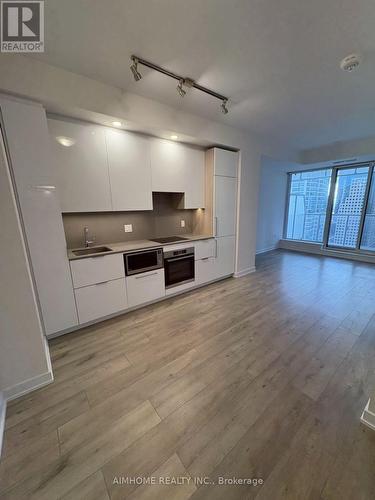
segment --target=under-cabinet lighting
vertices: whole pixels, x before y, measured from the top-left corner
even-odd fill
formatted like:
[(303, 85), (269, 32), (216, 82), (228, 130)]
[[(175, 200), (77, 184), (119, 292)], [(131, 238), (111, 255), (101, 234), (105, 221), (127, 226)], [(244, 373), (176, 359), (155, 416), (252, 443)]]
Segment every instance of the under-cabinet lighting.
[(120, 121), (114, 121), (113, 120), (112, 125), (115, 127), (119, 128), (123, 126), (122, 122)]
[(72, 138), (67, 137), (63, 136), (57, 136), (56, 139), (58, 143), (65, 147), (70, 147), (75, 144), (76, 141)]
[(178, 138), (178, 136), (174, 134), (173, 135), (172, 134), (170, 138), (173, 140), (177, 140)]
[(55, 190), (56, 188), (55, 186), (51, 185), (36, 185), (34, 186), (30, 186), (30, 189), (38, 191), (50, 192)]

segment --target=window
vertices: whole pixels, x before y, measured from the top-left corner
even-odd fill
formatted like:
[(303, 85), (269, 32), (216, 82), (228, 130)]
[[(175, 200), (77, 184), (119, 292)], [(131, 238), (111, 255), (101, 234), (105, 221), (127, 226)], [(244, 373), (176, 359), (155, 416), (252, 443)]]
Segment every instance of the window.
[(369, 167), (364, 167), (360, 168), (344, 168), (337, 171), (334, 199), (333, 203), (329, 234), (328, 245), (346, 248), (356, 248), (358, 239), (362, 212), (364, 204), (368, 175)]
[(289, 239), (314, 242), (323, 242), (323, 238), (327, 206), (330, 188), (331, 173), (331, 169), (325, 169), (306, 172), (301, 172), (290, 174), (290, 181), (289, 202), (287, 222), (286, 237)]
[(375, 252), (375, 163), (358, 165), (342, 166), (319, 170), (289, 173), (289, 191), (285, 234), (286, 238), (300, 241), (321, 243), (327, 248), (336, 248), (359, 252)]

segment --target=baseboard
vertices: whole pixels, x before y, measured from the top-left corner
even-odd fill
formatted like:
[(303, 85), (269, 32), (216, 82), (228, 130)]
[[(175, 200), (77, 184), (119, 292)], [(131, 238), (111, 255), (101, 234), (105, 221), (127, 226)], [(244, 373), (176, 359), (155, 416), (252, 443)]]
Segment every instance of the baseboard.
[(53, 382), (54, 381), (52, 370), (45, 373), (32, 378), (15, 385), (4, 390), (4, 396), (8, 402), (13, 400), (30, 392), (40, 388)]
[(258, 255), (269, 252), (275, 250), (279, 248), (278, 243), (267, 248), (256, 251), (256, 255)]
[(3, 440), (3, 436), (5, 428), (6, 407), (7, 403), (7, 402), (3, 393), (4, 392), (0, 392), (0, 456), (1, 458)]
[(283, 239), (279, 241), (278, 248), (288, 250), (311, 254), (326, 256), (345, 259), (353, 261), (365, 262), (375, 264), (375, 256), (366, 254), (358, 254), (347, 251), (334, 250), (325, 248), (322, 248), (322, 245), (318, 243), (304, 242), (293, 240), (287, 240)]
[(369, 408), (370, 400), (369, 400), (362, 414), (360, 419), (362, 423), (373, 430), (375, 430), (375, 414), (369, 410)]
[(237, 278), (239, 278), (247, 275), (252, 273), (256, 271), (256, 267), (254, 266), (251, 267), (238, 272), (234, 273), (234, 277)]

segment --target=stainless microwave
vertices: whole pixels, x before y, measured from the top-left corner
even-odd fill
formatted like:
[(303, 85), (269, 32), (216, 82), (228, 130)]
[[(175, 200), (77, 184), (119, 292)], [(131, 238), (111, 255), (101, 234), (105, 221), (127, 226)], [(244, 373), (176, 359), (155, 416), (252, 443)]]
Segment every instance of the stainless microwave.
[(163, 266), (163, 252), (162, 248), (153, 249), (145, 250), (128, 253), (124, 254), (125, 272), (127, 276), (133, 275), (149, 271), (162, 268)]

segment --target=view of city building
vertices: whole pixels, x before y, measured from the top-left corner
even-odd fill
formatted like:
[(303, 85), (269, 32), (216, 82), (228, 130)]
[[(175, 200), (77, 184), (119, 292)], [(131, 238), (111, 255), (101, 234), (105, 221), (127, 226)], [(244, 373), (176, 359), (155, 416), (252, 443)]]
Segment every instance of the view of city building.
[(364, 203), (369, 166), (355, 169), (343, 169), (338, 171), (333, 209), (328, 243), (332, 246), (355, 248), (357, 243), (358, 234), (362, 210)]
[(326, 169), (314, 171), (295, 173), (291, 174), (289, 205), (287, 229), (287, 238), (305, 241), (318, 242), (322, 242), (329, 194), (331, 174), (331, 169)]

